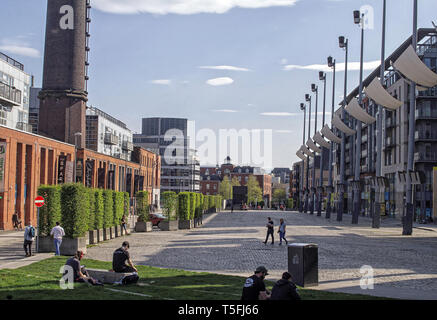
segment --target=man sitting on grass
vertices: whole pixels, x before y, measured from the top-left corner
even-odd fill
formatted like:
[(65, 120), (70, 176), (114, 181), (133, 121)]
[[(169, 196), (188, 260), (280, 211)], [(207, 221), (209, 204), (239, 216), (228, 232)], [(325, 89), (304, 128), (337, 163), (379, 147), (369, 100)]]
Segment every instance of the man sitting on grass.
[(81, 260), (83, 256), (83, 252), (79, 250), (76, 253), (73, 257), (68, 259), (64, 266), (66, 266), (70, 267), (64, 269), (64, 276), (68, 274), (68, 272), (73, 272), (74, 283), (75, 282), (84, 282), (89, 283), (93, 285), (103, 285), (103, 284), (89, 276), (88, 272), (86, 271), (85, 267), (80, 265), (80, 260)]
[(129, 247), (129, 242), (125, 240), (122, 244), (122, 247), (114, 251), (113, 256), (113, 271), (121, 273), (138, 272), (138, 271), (133, 264), (132, 260), (130, 259), (130, 255), (128, 251)]
[(295, 285), (292, 281), (291, 274), (287, 272), (284, 272), (281, 280), (277, 281), (272, 290), (271, 296), (271, 300), (301, 300), (300, 295), (299, 297), (298, 291)]
[(255, 274), (250, 277), (246, 279), (243, 289), (241, 300), (266, 300), (270, 299), (270, 292), (266, 289), (264, 281), (266, 275), (268, 275), (268, 270), (263, 266), (261, 266), (256, 269)]

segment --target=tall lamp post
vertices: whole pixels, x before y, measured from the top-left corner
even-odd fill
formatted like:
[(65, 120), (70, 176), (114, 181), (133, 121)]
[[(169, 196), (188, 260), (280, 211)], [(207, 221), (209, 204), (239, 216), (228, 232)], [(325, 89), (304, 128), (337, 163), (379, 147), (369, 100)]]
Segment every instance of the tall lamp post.
[[(360, 182), (361, 160), (361, 154), (362, 132), (362, 124), (360, 120), (356, 119), (356, 128), (357, 132), (356, 147), (355, 155), (354, 190), (354, 206), (352, 218), (352, 224), (358, 224), (358, 220), (361, 209), (361, 191)], [(354, 17), (354, 23), (360, 25), (361, 29), (361, 42), (360, 65), (359, 94), (359, 104), (362, 108), (362, 101), (363, 93), (362, 95), (363, 85), (363, 62), (364, 40), (364, 12), (362, 15), (359, 10), (353, 11)]]
[[(306, 167), (306, 183), (305, 198), (304, 211), (306, 214), (308, 210), (309, 186), (309, 159), (310, 157), (308, 156)], [(310, 139), (311, 123), (311, 96), (308, 94), (306, 94), (305, 97), (306, 102), (309, 102), (309, 107), (308, 126), (308, 140)]]
[[(303, 175), (304, 169), (305, 171), (304, 164), (305, 164), (303, 161), (302, 168), (301, 181), (300, 186), (301, 184), (300, 193), (299, 212), (303, 212), (303, 200), (304, 194)], [(305, 112), (304, 113), (303, 140), (303, 145), (305, 145), (305, 136), (306, 118), (306, 105), (303, 103), (301, 103), (300, 105), (300, 109)]]
[[(326, 219), (330, 219), (331, 213), (331, 200), (333, 188), (333, 175), (332, 171), (333, 153), (333, 146), (334, 142), (331, 142), (331, 144), (329, 156), (329, 163), (328, 167), (329, 171), (328, 184), (328, 188), (326, 213), (325, 215)], [(333, 69), (333, 83), (332, 98), (332, 102), (331, 121), (332, 119), (334, 114), (335, 94), (335, 87), (336, 65), (336, 60), (331, 57), (333, 56), (329, 56), (327, 60), (328, 60), (328, 66)]]
[[(321, 216), (323, 197), (323, 174), (324, 152), (324, 148), (325, 147), (321, 146), (322, 152), (321, 151), (320, 166), (320, 177), (318, 195), (317, 212), (317, 216)], [(325, 124), (325, 118), (326, 96), (326, 75), (327, 74), (320, 70), (319, 75), (319, 80), (323, 81), (324, 83), (323, 109), (322, 122), (321, 129)]]
[[(408, 144), (408, 157), (407, 170), (408, 172), (413, 171), (414, 163), (414, 149), (415, 141), (414, 137), (415, 133), (415, 119), (416, 97), (416, 83), (411, 80), (410, 91), (409, 121)], [(412, 192), (412, 183), (411, 179), (410, 174), (407, 174), (406, 203), (406, 213), (402, 220), (403, 224), (403, 230), (402, 235), (412, 235), (413, 229), (413, 220), (414, 210)], [(417, 47), (417, 21), (418, 5), (417, 0), (414, 0), (413, 5), (413, 24), (412, 45), (415, 51)]]
[[(338, 185), (339, 191), (339, 198), (337, 214), (337, 221), (342, 221), (342, 217), (344, 209), (344, 193), (346, 189), (344, 175), (345, 177), (345, 134), (343, 131), (341, 135), (342, 137), (341, 148), (340, 171), (340, 184)], [(347, 77), (348, 55), (348, 40), (343, 36), (339, 36), (339, 47), (345, 50), (345, 66), (344, 91), (344, 95), (343, 99), (341, 117), (344, 122), (345, 116), (345, 110), (347, 95)]]
[[(311, 187), (312, 196), (310, 206), (310, 214), (314, 214), (315, 207), (316, 203), (315, 199), (316, 195), (316, 152), (314, 152), (313, 170), (312, 179), (312, 189)], [(316, 94), (315, 116), (315, 121), (314, 134), (316, 134), (317, 130), (317, 122), (318, 102), (318, 88), (315, 84), (311, 84), (311, 88), (312, 92)]]

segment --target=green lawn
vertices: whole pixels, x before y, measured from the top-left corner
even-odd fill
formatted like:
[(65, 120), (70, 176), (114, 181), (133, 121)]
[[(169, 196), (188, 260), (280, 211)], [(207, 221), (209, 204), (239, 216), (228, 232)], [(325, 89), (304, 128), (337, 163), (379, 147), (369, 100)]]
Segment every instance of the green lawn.
[[(197, 300), (239, 300), (245, 278), (207, 273), (190, 272), (182, 270), (164, 269), (146, 266), (138, 266), (140, 280), (136, 285), (122, 286), (105, 285), (93, 287), (86, 284), (76, 284), (73, 290), (62, 290), (59, 285), (61, 275), (59, 271), (68, 257), (54, 257), (17, 269), (8, 269), (0, 270), (0, 300), (11, 299), (42, 299), (46, 300), (61, 299), (77, 300), (84, 299), (115, 299), (119, 300), (128, 299), (148, 299)], [(302, 299), (357, 300), (376, 298), (369, 296), (324, 292), (316, 290), (300, 289)], [(82, 259), (82, 264), (89, 268), (110, 269), (112, 263), (86, 259)], [(266, 282), (270, 290), (273, 283)]]

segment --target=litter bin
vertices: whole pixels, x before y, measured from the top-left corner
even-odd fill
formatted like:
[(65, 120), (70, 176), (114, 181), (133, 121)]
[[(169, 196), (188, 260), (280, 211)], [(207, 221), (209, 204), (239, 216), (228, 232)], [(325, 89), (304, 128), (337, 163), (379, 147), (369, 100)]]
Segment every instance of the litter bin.
[(302, 287), (318, 286), (318, 244), (293, 243), (293, 244), (288, 245), (288, 271), (291, 275), (294, 283)]

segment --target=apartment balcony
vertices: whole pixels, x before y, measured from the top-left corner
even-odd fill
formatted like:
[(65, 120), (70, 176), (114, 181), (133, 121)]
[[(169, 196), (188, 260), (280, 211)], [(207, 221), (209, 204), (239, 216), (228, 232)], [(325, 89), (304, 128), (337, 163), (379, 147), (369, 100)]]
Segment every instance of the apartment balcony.
[(117, 136), (111, 133), (105, 133), (104, 142), (105, 144), (112, 145), (118, 145), (119, 140)]
[(437, 110), (427, 110), (417, 109), (415, 113), (416, 120), (437, 120)]
[(419, 162), (437, 162), (437, 153), (435, 152), (423, 153), (419, 152), (414, 154), (414, 161)]
[(415, 131), (415, 141), (432, 141), (437, 140), (437, 132), (433, 132), (426, 130)]
[(32, 133), (32, 125), (29, 124), (24, 122), (17, 122), (16, 127), (16, 129), (24, 131), (30, 133)]
[(12, 106), (17, 106), (21, 105), (21, 91), (4, 83), (0, 82), (0, 101), (5, 104)]
[(129, 141), (123, 141), (122, 144), (122, 149), (125, 150), (129, 151), (133, 151), (134, 149), (133, 143)]

